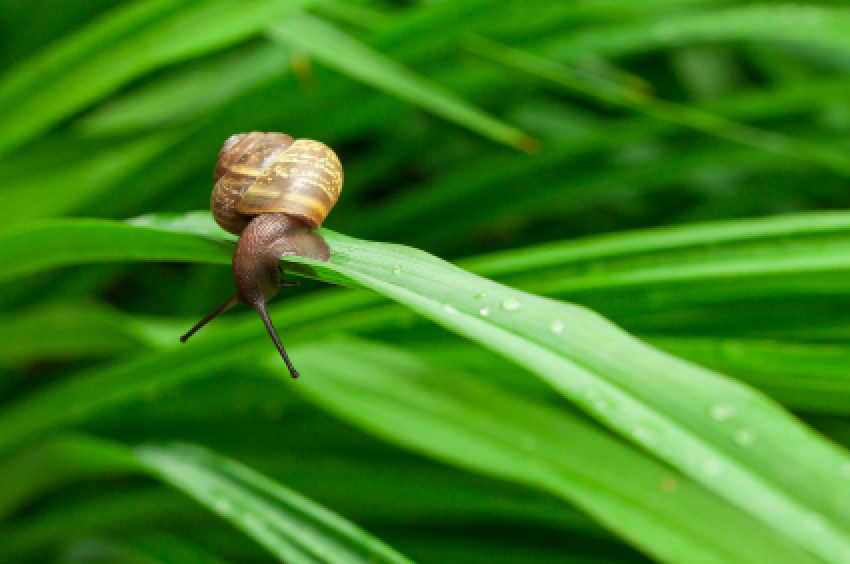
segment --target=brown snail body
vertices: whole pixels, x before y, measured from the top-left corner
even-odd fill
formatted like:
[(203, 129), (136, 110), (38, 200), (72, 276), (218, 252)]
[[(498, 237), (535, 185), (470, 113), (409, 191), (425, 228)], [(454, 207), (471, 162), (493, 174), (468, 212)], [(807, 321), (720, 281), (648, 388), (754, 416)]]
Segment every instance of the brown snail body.
[(295, 140), (286, 134), (254, 132), (232, 136), (226, 140), (220, 152), (214, 174), (215, 185), (211, 199), (211, 206), (215, 220), (224, 229), (240, 236), (233, 257), (233, 273), (236, 292), (180, 339), (182, 343), (209, 321), (238, 302), (255, 307), (294, 378), (298, 376), (281, 343), (266, 310), (266, 303), (283, 287), (295, 284), (284, 282), (279, 260), (282, 256), (295, 255), (326, 261), (330, 259), (330, 250), (320, 235), (312, 230), (319, 227), (338, 198), (343, 182), (342, 167), (335, 153), (321, 142), (307, 140)]

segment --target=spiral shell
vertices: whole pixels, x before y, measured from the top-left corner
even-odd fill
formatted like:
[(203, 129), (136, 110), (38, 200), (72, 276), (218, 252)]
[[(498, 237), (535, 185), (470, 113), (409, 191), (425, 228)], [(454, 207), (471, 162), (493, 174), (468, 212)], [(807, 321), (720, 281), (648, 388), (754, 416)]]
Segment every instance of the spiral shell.
[(295, 140), (286, 134), (252, 132), (232, 136), (226, 140), (220, 152), (214, 175), (215, 185), (211, 199), (211, 206), (216, 222), (228, 232), (239, 234), (254, 216), (263, 213), (284, 213), (298, 217), (313, 228), (319, 227), (337, 200), (343, 183), (343, 173), (340, 161), (332, 150), (320, 142), (303, 139)]

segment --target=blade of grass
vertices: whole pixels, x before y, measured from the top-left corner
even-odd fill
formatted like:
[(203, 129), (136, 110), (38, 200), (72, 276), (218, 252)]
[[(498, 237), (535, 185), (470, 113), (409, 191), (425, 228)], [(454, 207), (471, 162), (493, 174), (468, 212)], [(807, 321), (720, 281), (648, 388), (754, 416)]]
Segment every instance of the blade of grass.
[[(234, 461), (217, 456), (199, 447), (184, 445), (161, 447), (147, 445), (133, 449), (83, 436), (69, 436), (47, 441), (41, 448), (25, 452), (22, 457), (0, 465), (4, 475), (13, 481), (3, 486), (11, 491), (16, 483), (27, 482), (27, 491), (15, 494), (17, 499), (22, 499), (34, 489), (52, 487), (50, 480), (72, 481), (84, 476), (146, 471), (182, 491), (238, 528), (285, 562), (334, 562), (409, 563), (406, 559), (381, 542), (342, 518), (293, 491), (278, 484)], [(46, 480), (35, 483), (26, 467), (44, 467), (49, 461), (58, 462), (59, 466), (47, 474)], [(16, 535), (16, 550), (27, 551), (26, 534)], [(66, 464), (73, 464), (76, 468), (69, 473)], [(41, 526), (50, 529), (49, 521)], [(38, 526), (30, 533), (35, 537)]]
[[(79, 305), (68, 303), (37, 307), (16, 315), (6, 315), (0, 322), (0, 365), (6, 366), (47, 359), (66, 358), (77, 358), (89, 356), (110, 356), (144, 349), (144, 345), (128, 327), (132, 325), (132, 320), (105, 307), (94, 304)], [(0, 374), (0, 386), (5, 382), (5, 376)]]
[(184, 138), (188, 131), (171, 130), (124, 143), (115, 143), (110, 147), (56, 166), (48, 167), (41, 174), (33, 175), (32, 168), (16, 177), (6, 179), (0, 197), (2, 208), (0, 219), (5, 227), (33, 220), (70, 214), (98, 200), (106, 197), (106, 193), (133, 176), (139, 174), (141, 170)]
[[(78, 374), (73, 378), (62, 381), (4, 407), (0, 421), (0, 451), (9, 449), (59, 426), (83, 420), (102, 410), (145, 395), (165, 390), (193, 379), (208, 377), (230, 366), (247, 366), (269, 346), (266, 329), (252, 316), (222, 332), (213, 332), (204, 338), (158, 353), (152, 353)], [(333, 295), (302, 299), (284, 309), (275, 308), (270, 310), (281, 338), (288, 344), (352, 328), (363, 330), (376, 326), (383, 328), (400, 325), (409, 314), (395, 307), (380, 307), (359, 311), (364, 303), (374, 303), (376, 296), (357, 293), (338, 293)]]
[(479, 36), (470, 35), (467, 39), (466, 46), (471, 52), (486, 57), (499, 63), (553, 83), (572, 91), (581, 93), (617, 106), (630, 108), (651, 117), (710, 134), (723, 139), (789, 158), (800, 159), (830, 168), (844, 175), (850, 174), (850, 161), (844, 153), (818, 143), (806, 142), (772, 132), (763, 131), (753, 127), (742, 125), (704, 110), (670, 102), (656, 98), (645, 90), (624, 85), (601, 77), (581, 76), (556, 61), (518, 49), (509, 47)]
[(101, 564), (107, 562), (111, 564), (167, 564), (167, 561), (157, 559), (113, 542), (108, 542), (95, 539), (86, 539), (75, 543), (64, 551), (59, 560), (60, 564)]
[(219, 0), (188, 2), (180, 0), (149, 0), (128, 5), (111, 12), (84, 29), (48, 48), (4, 75), (0, 85), (0, 112), (4, 117), (0, 133), (0, 153), (4, 153), (41, 133), (63, 119), (109, 94), (136, 77), (159, 67), (231, 45), (258, 33), (271, 22), (280, 20), (310, 4), (310, 0), (291, 0), (284, 2), (269, 0), (236, 3)]
[(259, 82), (282, 74), (290, 67), (290, 54), (279, 45), (261, 44), (210, 61), (192, 65), (188, 68), (179, 68), (162, 78), (128, 94), (112, 100), (77, 121), (75, 125), (84, 135), (115, 135), (187, 121), (215, 107), (225, 104)]
[[(762, 523), (716, 497), (691, 480), (573, 415), (546, 405), (525, 400), (462, 372), (431, 366), (404, 350), (360, 339), (337, 339), (296, 346), (300, 365), (307, 368), (309, 376), (292, 387), (349, 422), (393, 442), (465, 468), (541, 488), (571, 502), (647, 553), (665, 562), (752, 562), (762, 558), (772, 561), (814, 561), (789, 544), (773, 545), (781, 537)], [(269, 363), (280, 375), (279, 363), (272, 359)], [(629, 480), (623, 480), (622, 468), (628, 468)], [(776, 553), (768, 556), (764, 551), (767, 546)]]
[[(324, 232), (334, 252), (331, 264), (309, 263), (315, 274), (323, 279), (370, 287), (526, 366), (600, 420), (718, 493), (786, 533), (808, 549), (831, 558), (842, 550), (843, 508), (832, 504), (847, 493), (841, 469), (848, 462), (846, 455), (803, 428), (762, 397), (710, 373), (666, 357), (642, 345), (590, 313), (574, 307), (526, 295), (473, 276), (415, 250), (364, 242)], [(167, 366), (197, 374), (212, 366), (236, 359), (211, 338), (184, 354), (137, 363), (125, 369), (127, 379), (136, 379), (136, 371), (158, 374)], [(44, 429), (78, 412), (37, 398), (4, 416), (3, 442), (19, 440), (38, 429)], [(105, 377), (112, 381), (113, 373), (94, 379), (77, 392), (101, 402), (117, 401), (126, 391), (112, 397), (90, 391), (102, 388)], [(745, 449), (733, 439), (739, 429), (749, 429), (759, 440)], [(790, 458), (797, 470), (792, 476), (781, 472)], [(202, 361), (178, 364), (203, 350)], [(56, 392), (56, 397), (67, 403), (67, 394)], [(36, 416), (33, 406), (48, 410)], [(289, 263), (307, 261), (290, 256)], [(90, 402), (80, 412), (99, 404)], [(247, 344), (236, 339), (231, 345)], [(198, 227), (184, 224), (183, 229)]]
[(711, 12), (704, 10), (649, 19), (618, 28), (604, 27), (576, 34), (557, 42), (553, 50), (557, 58), (572, 59), (588, 54), (602, 54), (610, 56), (639, 53), (689, 42), (772, 41), (809, 45), (842, 52), (849, 48), (850, 12), (845, 8), (811, 5), (780, 4), (731, 6)]
[[(700, 276), (715, 276), (748, 273), (794, 272), (808, 265), (814, 269), (819, 261), (830, 270), (842, 267), (845, 246), (850, 240), (850, 214), (843, 212), (796, 213), (776, 217), (726, 221), (634, 231), (626, 233), (589, 237), (582, 240), (544, 244), (530, 249), (511, 250), (465, 261), (464, 266), (489, 277), (516, 274), (538, 276), (540, 272), (570, 264), (581, 264), (588, 275), (595, 276), (593, 269), (602, 277), (612, 276), (610, 283), (589, 282), (586, 287), (616, 284), (613, 276), (631, 279), (631, 283), (683, 279)], [(569, 272), (563, 270), (557, 277), (561, 284), (570, 284), (569, 278), (578, 277), (575, 288), (585, 285), (578, 270)], [(760, 260), (758, 256), (761, 252), (772, 255)], [(650, 276), (649, 270), (657, 265), (659, 270)], [(798, 247), (808, 242), (813, 246)]]
[(140, 468), (130, 452), (119, 445), (81, 435), (66, 434), (46, 440), (0, 461), (0, 521), (6, 518), (22, 504), (36, 496), (73, 482), (91, 478), (138, 472)]
[[(106, 220), (79, 220), (72, 223), (60, 220), (47, 220), (40, 222), (33, 222), (0, 232), (0, 282), (44, 269), (66, 265), (110, 261), (155, 260), (188, 261), (196, 260), (220, 264), (230, 264), (232, 252), (229, 244), (194, 236), (157, 233), (151, 230), (141, 230), (132, 226)], [(221, 229), (216, 229), (217, 236), (226, 240)], [(192, 222), (192, 216), (186, 216), (186, 221)]]
[[(87, 415), (84, 426), (90, 432), (126, 438), (149, 437), (152, 431), (160, 441), (175, 437), (227, 451), (236, 458), (274, 476), (285, 476), (290, 486), (352, 517), (356, 521), (411, 526), (424, 522), (438, 522), (460, 526), (472, 521), (552, 527), (594, 537), (607, 536), (598, 526), (581, 513), (542, 493), (535, 495), (524, 488), (487, 482), (381, 445), (308, 408), (301, 399), (280, 385), (279, 379), (246, 375), (246, 363), (197, 382), (184, 382), (178, 389), (141, 393), (127, 402)], [(53, 499), (64, 491), (73, 491), (77, 482), (118, 473), (118, 469), (108, 472), (97, 449), (98, 441), (76, 435), (59, 435), (23, 448), (0, 460), (0, 515), (40, 497)], [(264, 446), (260, 454), (250, 449), (256, 443)], [(373, 464), (377, 457), (386, 462), (377, 467)], [(244, 436), (251, 436), (251, 443), (245, 444)]]
[(203, 449), (186, 445), (175, 445), (168, 447), (144, 446), (136, 448), (136, 458), (165, 481), (176, 487), (250, 536), (283, 562), (302, 563), (409, 563), (409, 560), (349, 522), (296, 493), (234, 461), (217, 456)]
[(58, 561), (62, 564), (220, 564), (224, 564), (224, 561), (174, 537), (165, 538), (159, 537), (120, 543), (93, 538), (84, 539), (74, 543), (62, 552)]
[(302, 15), (268, 28), (268, 33), (271, 38), (301, 49), (335, 69), (363, 82), (421, 107), (493, 140), (531, 153), (537, 149), (539, 142), (513, 127), (491, 117), (466, 102), (423, 79), (394, 61), (319, 19), (308, 15)]
[(141, 530), (159, 527), (164, 522), (169, 522), (170, 526), (183, 528), (198, 520), (196, 506), (187, 500), (179, 498), (172, 493), (159, 487), (155, 488), (148, 487), (142, 490), (135, 488), (122, 492), (110, 491), (104, 494), (89, 495), (85, 500), (65, 504), (57, 508), (47, 508), (28, 518), (9, 525), (0, 530), (0, 559), (6, 562), (49, 561), (58, 545), (70, 543), (82, 537), (98, 533), (113, 534), (129, 526)]
[[(325, 232), (334, 254), (329, 265), (292, 256), (287, 261), (309, 264), (321, 279), (368, 287), (404, 304), (428, 318), (523, 365), (596, 418), (718, 494), (759, 517), (825, 560), (840, 562), (850, 545), (845, 528), (850, 517), (835, 500), (850, 497), (842, 469), (850, 460), (844, 452), (808, 430), (763, 396), (706, 370), (679, 361), (647, 347), (586, 310), (525, 294), (473, 276), (419, 251), (391, 245), (369, 243)], [(742, 428), (759, 437), (757, 444), (743, 447), (733, 439)], [(791, 465), (798, 471), (790, 475), (781, 470)]]
[[(800, 343), (751, 339), (680, 337), (646, 337), (647, 341), (666, 351), (699, 364), (737, 377), (764, 391), (792, 409), (811, 412), (821, 412), (847, 415), (850, 410), (850, 375), (847, 368), (850, 363), (850, 349), (845, 345)], [(749, 435), (743, 432), (738, 439), (745, 441)]]
[[(333, 281), (342, 276), (400, 302), (428, 318), (523, 365), (609, 427), (649, 451), (724, 498), (780, 530), (808, 550), (828, 561), (841, 562), (850, 547), (846, 530), (848, 515), (834, 500), (848, 498), (848, 489), (841, 469), (850, 462), (848, 455), (801, 425), (763, 396), (710, 372), (668, 357), (640, 343), (587, 310), (529, 295), (475, 277), (424, 253), (390, 245), (369, 243), (327, 233), (334, 254), (330, 265), (293, 257), (294, 262), (309, 263), (321, 277), (326, 270)], [(733, 438), (739, 429), (747, 429), (760, 438), (755, 445), (742, 448)], [(792, 476), (782, 471), (790, 464), (798, 469)]]
[[(467, 268), (540, 293), (566, 295), (600, 304), (620, 317), (633, 316), (647, 308), (646, 299), (625, 293), (652, 291), (652, 307), (658, 310), (662, 304), (680, 310), (710, 300), (755, 299), (765, 294), (789, 296), (833, 294), (840, 296), (846, 287), (841, 272), (847, 268), (847, 230), (850, 224), (847, 213), (833, 212), (669, 228), (545, 245), (497, 254), (463, 262)], [(0, 281), (60, 265), (109, 260), (189, 260), (224, 264), (231, 259), (228, 246), (187, 237), (137, 230), (118, 223), (82, 220), (36, 224), (0, 233)], [(212, 222), (207, 212), (173, 219), (149, 217), (135, 220), (137, 224), (233, 240)], [(735, 284), (717, 284), (726, 280), (735, 280)], [(687, 291), (676, 284), (688, 283)]]

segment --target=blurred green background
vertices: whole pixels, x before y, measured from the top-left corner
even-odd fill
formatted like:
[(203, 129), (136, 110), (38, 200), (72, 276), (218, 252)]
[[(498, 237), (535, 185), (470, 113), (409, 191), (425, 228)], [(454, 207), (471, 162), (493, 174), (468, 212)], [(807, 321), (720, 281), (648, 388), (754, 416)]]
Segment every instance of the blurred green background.
[[(176, 338), (233, 291), (228, 264), (68, 260), (47, 255), (39, 272), (14, 273), (14, 256), (43, 252), (37, 247), (15, 247), (25, 234), (62, 218), (123, 218), (207, 210), (216, 155), (227, 136), (258, 129), (320, 140), (336, 150), (346, 170), (342, 196), (323, 226), (353, 237), (416, 247), (518, 288), (586, 306), (653, 345), (738, 379), (779, 401), (830, 441), (850, 441), (850, 216), (839, 212), (850, 207), (850, 11), (842, 1), (790, 4), (706, 0), (452, 1), (150, 0), (138, 2), (3, 0), (0, 15), (0, 234), (7, 273), (0, 277), (0, 439), (0, 465), (0, 560), (11, 562), (269, 562), (275, 560), (245, 535), (175, 491), (79, 445), (178, 441), (199, 444), (246, 464), (350, 519), (417, 562), (643, 562), (663, 558), (641, 544), (642, 529), (611, 532), (569, 502), (512, 477), (469, 472), (464, 464), (396, 439), (389, 443), (355, 417), (344, 422), (283, 384), (263, 363), (244, 359), (207, 363), (176, 348)], [(416, 316), (304, 278), (277, 298), (272, 313), (287, 343), (309, 344), (339, 334), (397, 346), (455, 375), (467, 374), (610, 435), (517, 367)], [(157, 355), (168, 355), (187, 375), (126, 390), (75, 411), (55, 429), (15, 427), (30, 408), (32, 419), (85, 397)], [(207, 329), (273, 351), (267, 335), (243, 331), (260, 323), (246, 308), (237, 308)], [(567, 254), (532, 268), (498, 265), (551, 247)], [(313, 307), (329, 314), (299, 329), (299, 318)], [(67, 384), (87, 378), (92, 387), (73, 391)], [(760, 562), (757, 550), (732, 561)], [(657, 236), (639, 230), (670, 227)], [(410, 436), (431, 430), (412, 426)]]

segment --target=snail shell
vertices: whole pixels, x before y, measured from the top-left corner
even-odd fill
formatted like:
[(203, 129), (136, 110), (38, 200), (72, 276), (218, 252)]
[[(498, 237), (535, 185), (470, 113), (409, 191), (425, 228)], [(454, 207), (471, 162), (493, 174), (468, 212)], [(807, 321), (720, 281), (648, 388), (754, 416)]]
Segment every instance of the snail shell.
[(319, 227), (338, 199), (343, 182), (342, 166), (336, 154), (323, 143), (304, 139), (295, 140), (287, 134), (252, 132), (232, 136), (226, 140), (220, 152), (214, 174), (215, 185), (211, 199), (211, 207), (216, 221), (222, 228), (238, 236), (254, 216), (264, 213), (284, 213), (299, 218), (311, 228)]

